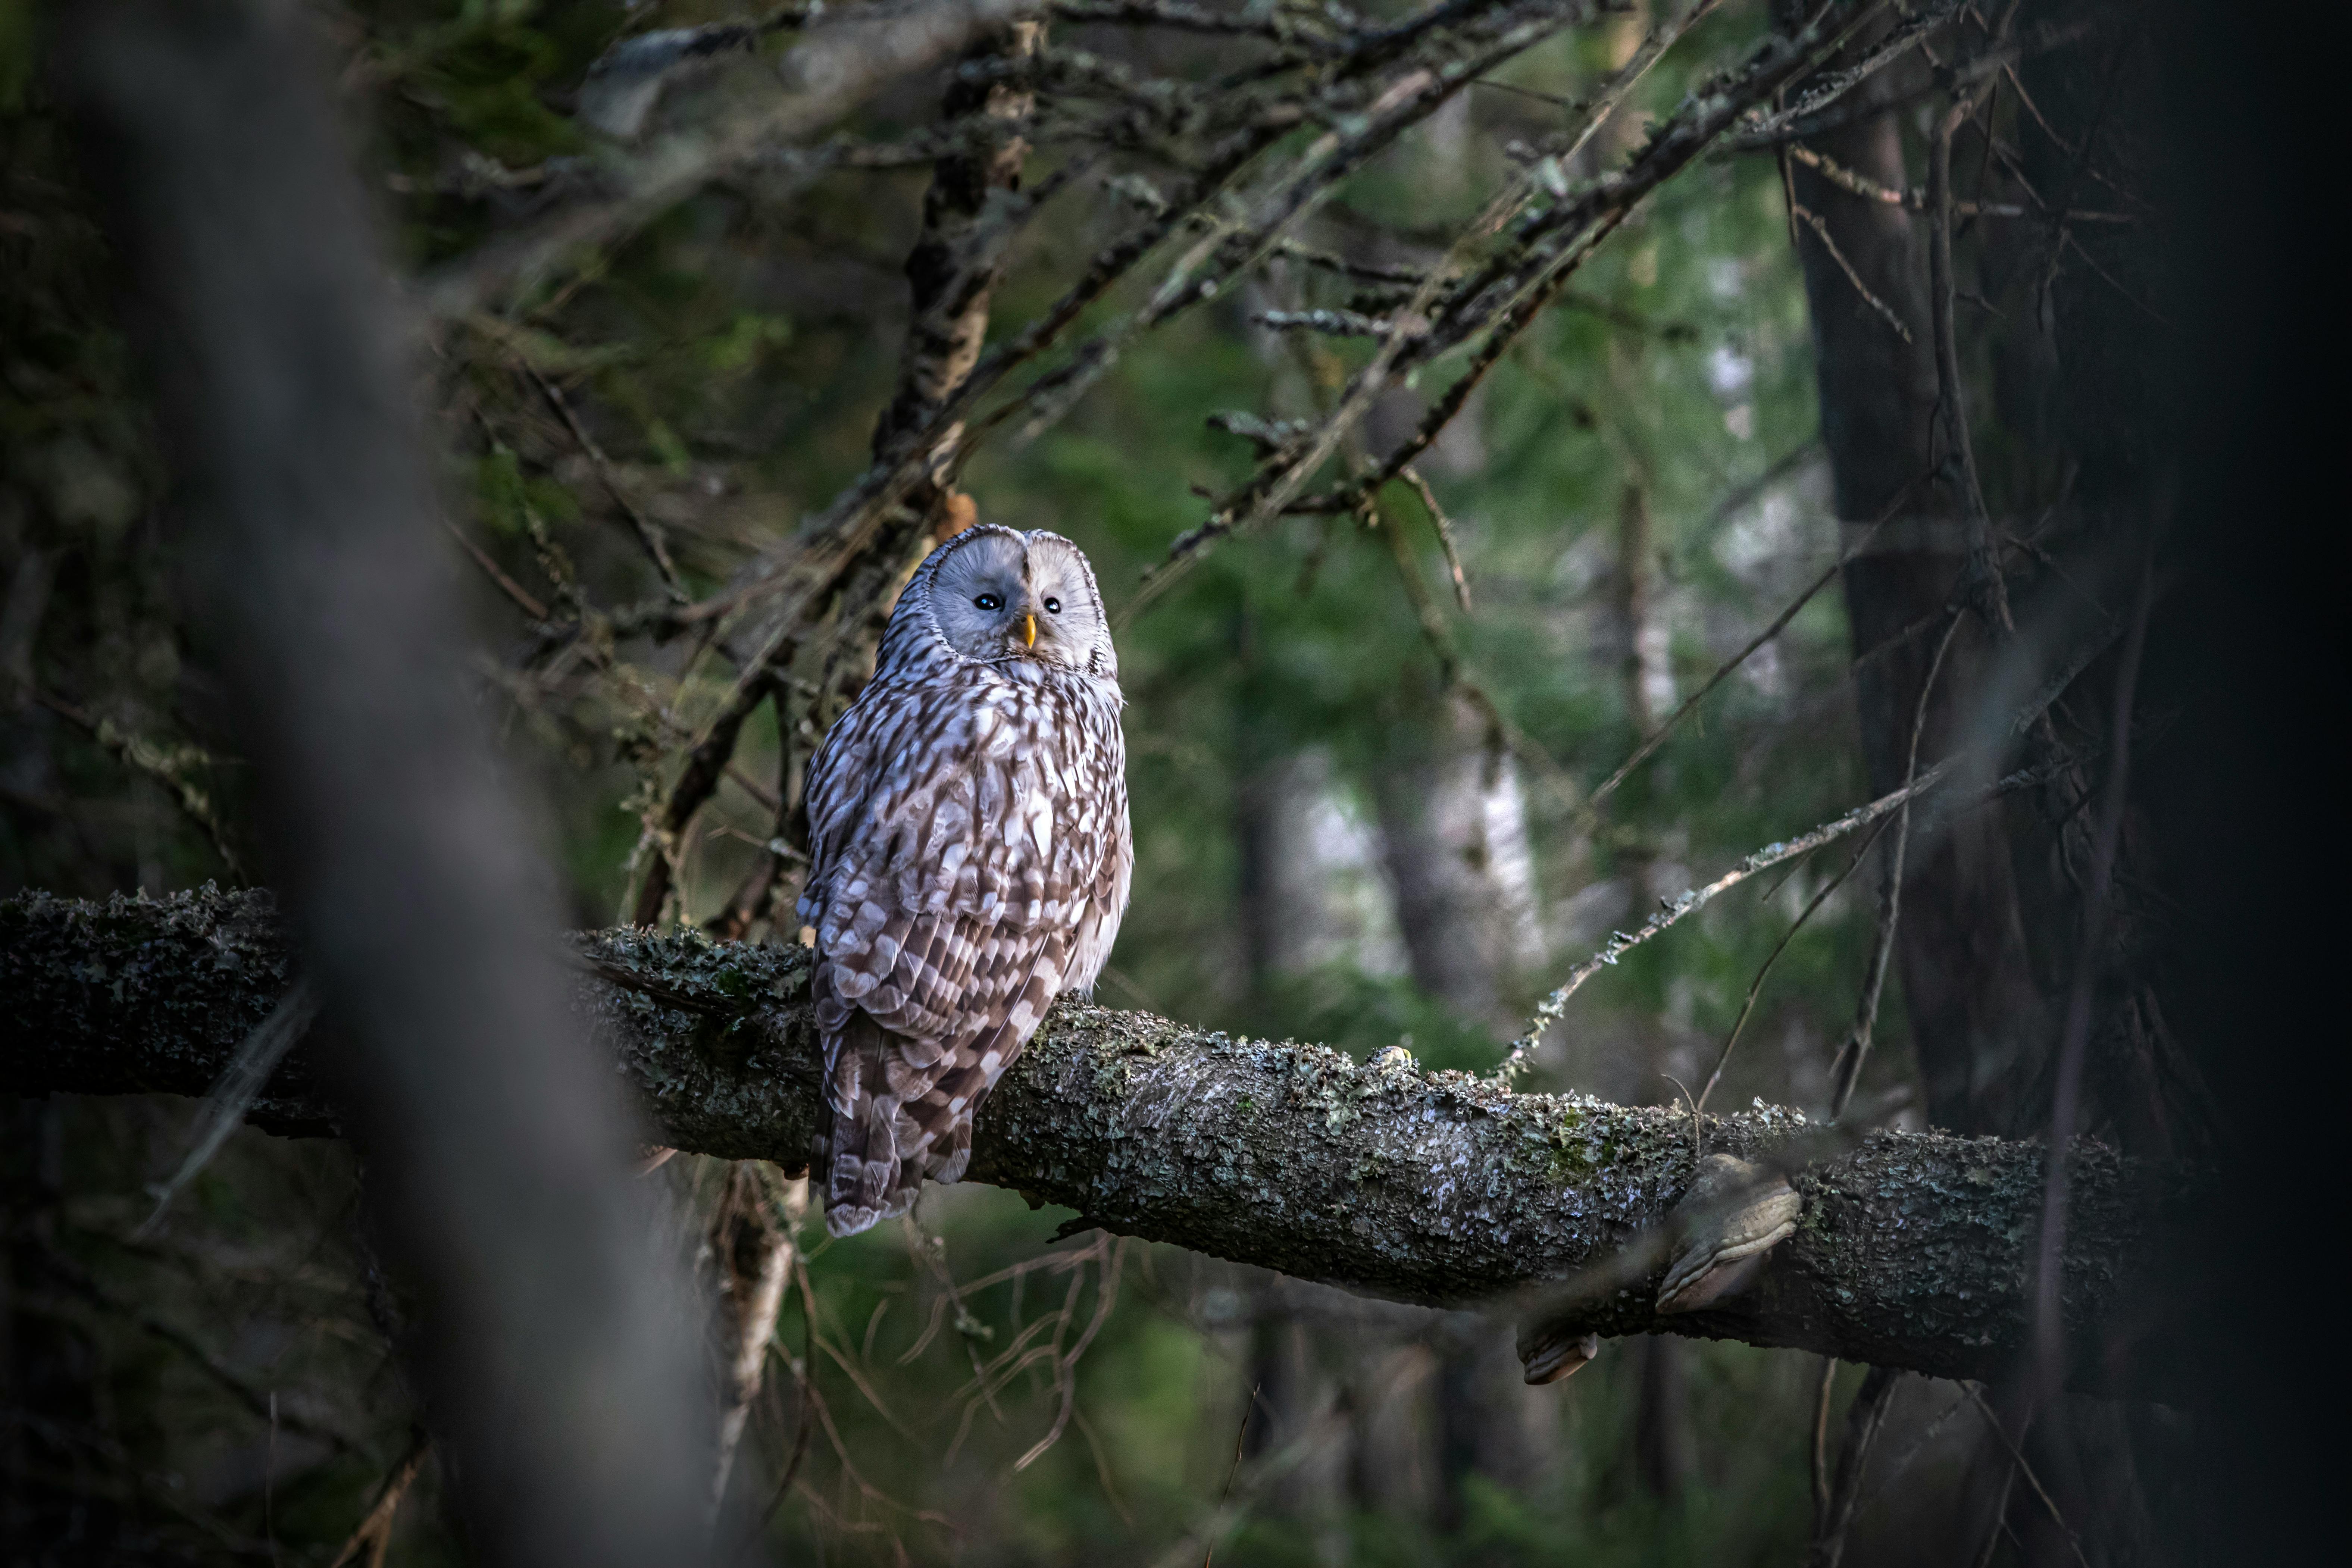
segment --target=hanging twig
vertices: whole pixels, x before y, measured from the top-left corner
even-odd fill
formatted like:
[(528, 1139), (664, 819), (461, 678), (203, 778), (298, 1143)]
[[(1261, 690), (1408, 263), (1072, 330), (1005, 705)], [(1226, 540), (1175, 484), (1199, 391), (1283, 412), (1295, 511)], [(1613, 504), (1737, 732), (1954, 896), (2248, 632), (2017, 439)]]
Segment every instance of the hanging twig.
[(1974, 1561), (1974, 1568), (1990, 1568), (1994, 1555), (2001, 1540), (2010, 1533), (2007, 1517), (2020, 1467), (2014, 1458), (2004, 1468), (2002, 1482), (1990, 1515), (1991, 1521), (1982, 1547)]
[(1847, 1411), (1844, 1435), (1825, 1514), (1818, 1522), (1810, 1559), (1812, 1568), (1837, 1568), (1843, 1552), (1873, 1447), (1883, 1426), (1893, 1395), (1903, 1373), (1873, 1365)]
[(1967, 1390), (1990, 1426), (2007, 1449), (2017, 1472), (2022, 1474), (2068, 1546), (2080, 1568), (2091, 1568), (2076, 1533), (2067, 1522), (2053, 1499), (2038, 1478), (2015, 1437), (2011, 1435), (1981, 1394), (1972, 1384), (1963, 1383), (1962, 1387)]
[(1778, 637), (1794, 617), (1850, 563), (1864, 551), (1879, 531), (1910, 496), (1916, 479), (1902, 488), (1864, 532), (1731, 658), (1724, 663), (1670, 715), (1587, 799), (1581, 812), (1589, 819), (1638, 766), (1653, 754), (1711, 691), (1764, 646)]
[(2068, 1225), (2069, 1150), (2080, 1125), (2081, 1092), (2095, 994), (2105, 960), (2116, 869), (2128, 796), (2131, 722), (2154, 588), (2153, 563), (2144, 559), (2135, 611), (2120, 661), (2110, 726), (2112, 756), (2101, 802), (2083, 923), (2083, 933), (2060, 1043), (2045, 1160), (2045, 1189), (2035, 1268), (2034, 1339), (2037, 1379), (2045, 1405), (2054, 1400), (2063, 1386), (2064, 1334), (2062, 1272)]
[(1055, 1362), (1055, 1376), (1061, 1396), (1057, 1414), (1049, 1430), (1013, 1463), (1013, 1472), (1023, 1471), (1056, 1444), (1069, 1423), (1075, 1406), (1077, 1364), (1102, 1328), (1116, 1303), (1126, 1243), (1123, 1237), (1111, 1244), (1107, 1259), (1098, 1264), (1096, 1314), (1072, 1347)]
[(767, 1167), (758, 1161), (731, 1163), (708, 1236), (722, 1301), (722, 1400), (708, 1509), (710, 1527), (717, 1529), (738, 1448), (763, 1383), (765, 1367), (796, 1252), (794, 1226), (806, 1202), (806, 1181), (796, 1178), (781, 1190), (771, 1190)]
[(1812, 896), (1759, 967), (1723, 1046), (1717, 1063), (1697, 1098), (1696, 1106), (1701, 1110), (1719, 1080), (1739, 1037), (1755, 1006), (1766, 979), (1780, 955), (1824, 902), (1864, 861), (1894, 818), (1883, 818), (1872, 830), (1843, 869), (1827, 882)]
[[(1874, 1033), (1898, 922), (1909, 832), (1908, 802), (1896, 815), (1894, 842), (1885, 871), (1880, 917), (1853, 1029), (1832, 1066), (1832, 1121), (1841, 1119), (1846, 1110), (1873, 1043)], [(1916, 778), (1919, 748), (1930, 702), (1945, 659), (1962, 622), (1957, 616), (1950, 621), (1932, 659), (1916, 703), (1907, 752), (1906, 778)]]
[(2012, 635), (2015, 629), (1991, 540), (1990, 521), (1975, 460), (1958, 355), (1954, 313), (1955, 280), (1952, 256), (1951, 146), (1954, 136), (1976, 111), (1977, 99), (1973, 92), (1959, 93), (1937, 122), (1929, 142), (1926, 198), (1934, 218), (1929, 238), (1929, 300), (1938, 392), (1937, 412), (1944, 437), (1944, 463), (1956, 469), (1967, 534), (1969, 584), (1973, 604), (1990, 625)]
[(629, 520), (640, 542), (675, 603), (687, 603), (688, 596), (660, 527), (646, 516), (621, 485), (606, 455), (586, 430), (562, 393), (537, 366), (525, 360), (522, 366), (563, 422), (592, 464), (608, 494)]
[(1828, 1427), (1839, 1361), (1836, 1357), (1824, 1355), (1821, 1360), (1808, 1451), (1810, 1478), (1813, 1505), (1814, 1534), (1817, 1539), (1826, 1534), (1832, 1502), (1831, 1474), (1828, 1454)]

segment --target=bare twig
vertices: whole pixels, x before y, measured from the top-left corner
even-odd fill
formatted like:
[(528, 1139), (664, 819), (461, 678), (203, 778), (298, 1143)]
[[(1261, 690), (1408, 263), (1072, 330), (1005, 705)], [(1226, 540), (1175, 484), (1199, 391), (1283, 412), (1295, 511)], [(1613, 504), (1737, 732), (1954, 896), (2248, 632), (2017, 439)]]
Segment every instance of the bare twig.
[(1832, 1478), (1828, 1455), (1828, 1431), (1838, 1363), (1836, 1356), (1822, 1356), (1808, 1447), (1809, 1472), (1813, 1506), (1814, 1533), (1817, 1538), (1826, 1533), (1832, 1502)]
[(2034, 1341), (2037, 1383), (2045, 1406), (2063, 1389), (2065, 1356), (2062, 1274), (2067, 1228), (2070, 1150), (2080, 1122), (2082, 1088), (2095, 994), (2104, 963), (2130, 773), (2130, 730), (2154, 588), (2153, 565), (2144, 560), (2135, 611), (2121, 658), (2110, 724), (2112, 754), (2100, 806), (2083, 920), (2083, 935), (2061, 1037), (2045, 1159), (2045, 1187), (2034, 1277)]
[(444, 528), (488, 579), (534, 623), (545, 623), (551, 616), (548, 607), (517, 583), (492, 557), (455, 524), (444, 519)]
[(1952, 253), (1951, 142), (1960, 127), (1975, 113), (1978, 100), (1970, 93), (1958, 94), (1937, 124), (1929, 142), (1927, 199), (1933, 216), (1929, 249), (1929, 301), (1945, 464), (1956, 468), (1968, 539), (1968, 574), (1972, 602), (1990, 625), (2010, 634), (2015, 631), (1990, 535), (1990, 527), (1975, 459), (1958, 363), (1953, 307), (1955, 289)]
[(1125, 1237), (1109, 1244), (1108, 1257), (1098, 1263), (1096, 1313), (1075, 1344), (1055, 1361), (1055, 1376), (1061, 1395), (1057, 1415), (1048, 1431), (1013, 1463), (1013, 1471), (1022, 1471), (1050, 1449), (1059, 1439), (1070, 1421), (1076, 1393), (1076, 1365), (1105, 1324), (1116, 1302), (1126, 1246)]
[[(1238, 1473), (1251, 1415), (1255, 1413), (1262, 1384), (1253, 1383), (1237, 1427), (1234, 1456), (1217, 1504), (1222, 1510), (1230, 1499), (1234, 1479)], [(1211, 1568), (1215, 1542), (1213, 1536), (1204, 1549), (1202, 1568)]]
[(1990, 1427), (2007, 1449), (2017, 1472), (2022, 1474), (2068, 1546), (2080, 1568), (2091, 1568), (2076, 1533), (2067, 1522), (2052, 1496), (2038, 1478), (2015, 1437), (2011, 1436), (1979, 1390), (1971, 1384), (1962, 1384)]
[(1890, 305), (1871, 289), (1835, 242), (1824, 220), (1811, 209), (1799, 205), (1790, 207), (1791, 217), (1807, 225), (1820, 240), (1825, 251), (1839, 267), (1860, 298), (1907, 344), (1913, 341), (1910, 329)]
[(421, 1428), (413, 1436), (409, 1448), (386, 1476), (369, 1511), (329, 1563), (327, 1568), (341, 1568), (365, 1553), (362, 1568), (383, 1568), (399, 1506), (431, 1451), (429, 1438)]
[[(1844, 1114), (1873, 1043), (1874, 1032), (1896, 932), (1909, 835), (1910, 808), (1907, 803), (1895, 816), (1895, 837), (1885, 874), (1880, 916), (1853, 1028), (1832, 1068), (1832, 1091), (1830, 1118), (1834, 1121)], [(1940, 640), (1923, 682), (1916, 707), (1906, 757), (1906, 780), (1917, 777), (1918, 755), (1929, 704), (1947, 656), (1962, 622), (1955, 616)]]
[(232, 878), (240, 883), (250, 879), (248, 872), (208, 793), (190, 776), (191, 769), (215, 767), (213, 757), (193, 745), (161, 746), (116, 724), (112, 719), (93, 716), (75, 705), (37, 689), (32, 700), (80, 729), (122, 764), (159, 784), (181, 814), (204, 833)]
[(1880, 820), (1841, 871), (1825, 882), (1808, 901), (1759, 969), (1712, 1070), (1696, 1100), (1696, 1108), (1701, 1110), (1720, 1078), (1746, 1024), (1753, 1011), (1766, 979), (1779, 958), (1822, 905), (1864, 860), (1889, 824), (1903, 817), (1903, 812), (1893, 817)]
[(2020, 1467), (2013, 1458), (2004, 1468), (2001, 1485), (1996, 1498), (1983, 1545), (1974, 1561), (1974, 1568), (1990, 1568), (2000, 1541), (2010, 1532), (2007, 1517)]
[(1735, 655), (1724, 663), (1672, 713), (1588, 798), (1581, 810), (1590, 818), (1637, 767), (1654, 754), (1711, 691), (1764, 646), (1777, 637), (1789, 624), (1850, 562), (1864, 551), (1879, 531), (1908, 498), (1916, 484), (1905, 486), (1854, 542), (1810, 584)]
[(608, 494), (629, 520), (641, 544), (674, 600), (684, 604), (688, 598), (661, 528), (649, 518), (622, 487), (608, 458), (585, 428), (562, 391), (541, 371), (526, 360), (523, 366), (550, 405), (553, 407), (590, 460)]
[(1465, 615), (1472, 610), (1472, 602), (1452, 522), (1439, 502), (1430, 484), (1415, 468), (1409, 466), (1401, 470), (1401, 476), (1412, 487), (1427, 511), (1444, 553), (1458, 606)]
[[(1864, 199), (1920, 214), (1935, 211), (1935, 205), (1926, 190), (1886, 186), (1798, 142), (1783, 148), (1787, 156), (1812, 167), (1832, 184)], [(1958, 216), (2126, 224), (2137, 221), (2132, 215), (2093, 211), (2072, 211), (2050, 216), (2017, 204), (1954, 200), (1950, 208)]]
[(1959, 762), (1956, 756), (1916, 776), (1911, 784), (1799, 836), (1756, 850), (1713, 881), (1665, 900), (1636, 931), (1615, 931), (1601, 950), (1570, 970), (1563, 984), (1540, 1002), (1526, 1031), (1516, 1040), (1494, 1076), (1504, 1084), (1513, 1083), (1525, 1069), (1544, 1031), (1563, 1014), (1569, 998), (1603, 967), (1615, 964), (1625, 952), (1665, 931), (1736, 885), (1771, 867), (1810, 853), (1897, 810), (1916, 796), (1938, 786)]
[(1902, 1373), (1873, 1365), (1847, 1411), (1844, 1435), (1825, 1517), (1819, 1520), (1809, 1562), (1816, 1568), (1838, 1568), (1871, 1455)]
[[(1602, 949), (1572, 969), (1560, 986), (1546, 996), (1493, 1076), (1507, 1087), (1525, 1071), (1545, 1030), (1561, 1016), (1571, 995), (1603, 967), (1614, 964), (1624, 952), (1664, 931), (1734, 886), (1771, 867), (1799, 858), (1870, 824), (1938, 788), (1972, 753), (1964, 750), (1914, 775), (1906, 785), (1791, 839), (1777, 842), (1756, 850), (1716, 880), (1665, 900), (1635, 932), (1615, 931)], [(2001, 744), (2020, 735), (2072, 680), (2048, 682), (2011, 719)], [(2039, 774), (2029, 771), (1997, 780), (1979, 792), (1979, 798), (1990, 798), (2042, 781)], [(2071, 668), (2076, 671), (2108, 643), (2108, 637), (2093, 637)]]
[(758, 1516), (758, 1524), (746, 1542), (747, 1552), (756, 1549), (760, 1534), (789, 1494), (808, 1451), (814, 1424), (812, 1416), (815, 1310), (804, 1260), (795, 1249), (792, 1271), (803, 1304), (803, 1343), (801, 1356), (789, 1362), (796, 1384), (793, 1446), (767, 1501)]
[(806, 1181), (795, 1179), (782, 1192), (772, 1191), (766, 1167), (755, 1161), (731, 1163), (709, 1234), (722, 1293), (721, 1331), (724, 1345), (722, 1398), (709, 1506), (711, 1526), (717, 1528), (738, 1448), (763, 1382), (765, 1365), (797, 1250), (793, 1227), (806, 1202)]

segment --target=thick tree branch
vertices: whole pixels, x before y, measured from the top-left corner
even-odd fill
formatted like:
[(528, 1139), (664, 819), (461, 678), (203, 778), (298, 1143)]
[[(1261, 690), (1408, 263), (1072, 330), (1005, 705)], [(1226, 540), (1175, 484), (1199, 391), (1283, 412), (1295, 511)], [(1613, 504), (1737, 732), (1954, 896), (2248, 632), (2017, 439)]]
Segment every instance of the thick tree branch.
[[(1662, 1316), (1654, 1302), (1667, 1260), (1665, 1217), (1690, 1184), (1695, 1163), (1691, 1118), (1678, 1109), (1615, 1107), (1579, 1096), (1514, 1095), (1465, 1073), (1423, 1073), (1394, 1054), (1364, 1067), (1321, 1047), (1239, 1040), (1150, 1016), (1065, 1002), (982, 1112), (971, 1176), (1070, 1208), (1101, 1226), (1403, 1301), (1495, 1303), (1532, 1320), (1611, 1334), (1665, 1331), (1807, 1350), (1944, 1376), (1998, 1376), (2029, 1342), (2027, 1271), (2043, 1184), (2039, 1143), (1880, 1132), (1841, 1143), (1781, 1109), (1703, 1120), (1705, 1147), (1785, 1170), (1804, 1200), (1803, 1219), (1751, 1289), (1708, 1311)], [(268, 893), (205, 893), (97, 905), (32, 894), (0, 905), (0, 1004), (16, 1026), (0, 1055), (0, 1090), (201, 1093), (289, 983), (287, 941)], [(806, 1160), (816, 1071), (803, 952), (623, 931), (583, 936), (582, 1018), (643, 1092), (659, 1140), (685, 1150), (797, 1166)], [(2077, 1386), (2162, 1394), (2182, 1363), (2150, 1310), (2208, 1184), (2195, 1170), (2138, 1163), (2082, 1141), (2073, 1151), (2063, 1302)], [(255, 1118), (283, 1131), (332, 1133), (340, 1121), (314, 1050), (297, 1049), (255, 1108)]]

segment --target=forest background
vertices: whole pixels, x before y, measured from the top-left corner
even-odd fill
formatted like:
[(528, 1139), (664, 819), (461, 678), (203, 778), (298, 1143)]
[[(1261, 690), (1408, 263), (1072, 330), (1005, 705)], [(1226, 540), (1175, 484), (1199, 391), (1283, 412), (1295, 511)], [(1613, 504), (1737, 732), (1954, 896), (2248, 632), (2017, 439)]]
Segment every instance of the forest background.
[[(1219, 95), (1317, 43), (1375, 36), (1409, 14), (1066, 5), (888, 82), (838, 138), (760, 150), (622, 226), (488, 282), (470, 270), (499, 239), (596, 197), (599, 161), (735, 100), (815, 12), (746, 17), (721, 5), (471, 1), (297, 7), (322, 36), (365, 181), (435, 325), (419, 390), (446, 502), (442, 543), (478, 588), (478, 710), (547, 805), (546, 846), (572, 924), (694, 926), (735, 940), (797, 940), (795, 805), (802, 768), (867, 661), (892, 584), (930, 540), (974, 518), (1069, 535), (1091, 555), (1118, 625), (1137, 831), (1137, 895), (1100, 1000), (1360, 1057), (1401, 1045), (1424, 1068), (1490, 1071), (1546, 992), (1612, 934), (1753, 850), (1837, 817), (1961, 734), (1962, 704), (1998, 684), (2001, 595), (2032, 608), (2073, 594), (2120, 630), (2152, 580), (2160, 407), (2110, 409), (2120, 452), (2069, 403), (2119, 336), (2160, 336), (2179, 281), (2154, 261), (2147, 38), (2095, 10), (1881, 15), (1846, 58), (1890, 37), (1921, 42), (1857, 93), (1891, 163), (1863, 174), (1744, 121), (1624, 206), (1440, 426), (1423, 424), (1463, 361), (1433, 358), (1378, 392), (1302, 477), (1338, 489), (1411, 444), (1398, 480), (1326, 511), (1251, 516), (1266, 465), (1343, 405), (1496, 192), (1571, 205), (1766, 48), (1765, 7), (1484, 7), (1548, 23), (1315, 190), (1315, 200), (1213, 292), (1168, 270), (1201, 230), (1182, 227), (1085, 320), (1115, 348), (1040, 361), (1044, 373), (941, 467), (915, 465), (875, 548), (785, 630), (691, 617), (841, 513), (877, 458), (941, 406), (980, 338), (1000, 345), (1054, 306), (1087, 258), (1158, 216), (1213, 142)], [(752, 1345), (742, 1439), (719, 1515), (791, 1562), (2160, 1561), (2196, 1540), (2195, 1442), (2167, 1406), (2088, 1401), (2052, 1453), (2060, 1504), (2019, 1490), (2016, 1447), (1968, 1385), (1670, 1336), (1613, 1342), (1570, 1383), (1524, 1386), (1509, 1325), (1478, 1312), (1393, 1307), (1032, 1210), (1017, 1194), (970, 1184), (925, 1200), (918, 1225), (829, 1244), (774, 1170), (686, 1156), (646, 1179), (661, 1192), (665, 1237), (717, 1300), (712, 1353), (741, 1353), (740, 1306), (761, 1269), (781, 1281)], [(454, 1561), (459, 1544), (398, 1351), (404, 1306), (363, 1241), (362, 1167), (347, 1146), (237, 1131), (163, 1206), (195, 1120), (185, 1101), (64, 1098), (11, 1103), (8, 1550), (25, 1563), (262, 1558), (327, 1563), (376, 1517), (360, 1549), (402, 1563)], [(1969, 1005), (1933, 986), (1939, 943), (1986, 908), (1969, 903), (1967, 827), (1911, 847), (1912, 927), (1888, 913), (1884, 887), (1907, 829), (1835, 847), (1623, 953), (1535, 1045), (1519, 1087), (1717, 1110), (1769, 1103), (1848, 1125), (2018, 1134), (2046, 1127), (2054, 1049), (2085, 930), (2102, 957), (2100, 1054), (2083, 1127), (2137, 1152), (2202, 1158), (2222, 1134), (2147, 983), (2169, 942), (2159, 898), (2129, 904), (2109, 934), (2085, 889), (2136, 851), (2098, 850), (2102, 756), (2128, 665), (2105, 646), (2054, 712), (2035, 791), (2008, 802), (2011, 992)], [(184, 544), (114, 261), (52, 74), (40, 16), (0, 5), (0, 115), (5, 115), (2, 889), (84, 897), (249, 882), (254, 794), (226, 717), (220, 650), (185, 610)], [(1918, 471), (1876, 485), (1853, 431), (1892, 406)], [(1818, 1434), (1867, 1428), (1833, 1507)], [(1868, 575), (1918, 567), (1931, 620)], [(1325, 104), (1322, 126), (1360, 135), (1360, 99)], [(701, 28), (633, 56), (625, 38)]]

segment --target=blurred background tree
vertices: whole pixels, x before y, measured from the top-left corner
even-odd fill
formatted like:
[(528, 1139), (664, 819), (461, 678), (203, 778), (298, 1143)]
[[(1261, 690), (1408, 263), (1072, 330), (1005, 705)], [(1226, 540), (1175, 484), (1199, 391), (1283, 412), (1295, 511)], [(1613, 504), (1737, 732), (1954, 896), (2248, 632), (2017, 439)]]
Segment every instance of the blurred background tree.
[[(546, 831), (577, 924), (681, 923), (750, 941), (794, 942), (801, 769), (864, 677), (896, 584), (935, 540), (974, 519), (1066, 533), (1091, 554), (1121, 628), (1138, 887), (1104, 999), (1230, 1028), (1488, 1070), (1560, 971), (1713, 868), (1885, 792), (1958, 742), (1963, 703), (1995, 685), (2005, 605), (2070, 584), (2060, 556), (2108, 556), (2161, 421), (2132, 407), (2084, 429), (2050, 346), (2126, 336), (2147, 304), (2135, 142), (2145, 62), (2129, 31), (2039, 5), (1866, 15), (1841, 60), (1887, 58), (1839, 110), (1789, 86), (1622, 213), (1400, 478), (1339, 507), (1249, 520), (1231, 500), (1357, 389), (1422, 292), (1498, 190), (1559, 211), (1639, 161), (1769, 38), (1772, 6), (1452, 5), (1417, 30), (1404, 5), (1056, 5), (872, 97), (835, 140), (754, 149), (685, 195), (488, 280), (470, 270), (499, 238), (605, 199), (616, 156), (758, 85), (820, 7), (740, 12), (717, 0), (373, 0), (312, 5), (398, 258), (434, 316), (425, 388), (445, 466), (448, 559), (480, 586), (479, 700), (556, 808)], [(1382, 1304), (1094, 1231), (985, 1187), (932, 1191), (916, 1226), (833, 1244), (803, 1228), (795, 1184), (693, 1156), (662, 1169), (676, 1236), (716, 1295), (714, 1355), (750, 1353), (744, 1447), (720, 1490), (726, 1529), (768, 1532), (788, 1560), (1312, 1563), (1787, 1562), (1820, 1533), (1821, 1425), (1863, 1378), (1780, 1352), (1665, 1339), (1615, 1348), (1568, 1385), (1524, 1388), (1503, 1321)], [(190, 1115), (177, 1101), (11, 1103), (5, 1499), (14, 1561), (332, 1560), (373, 1505), (396, 1500), (371, 1562), (456, 1559), (396, 1355), (402, 1306), (361, 1241), (361, 1173), (345, 1150), (241, 1132), (152, 1227), (147, 1186), (179, 1161)], [(181, 616), (170, 497), (67, 123), (42, 81), (38, 7), (0, 0), (0, 887), (91, 896), (244, 879), (245, 782), (223, 739), (215, 657)], [(1869, 1125), (2028, 1133), (2048, 1122), (2050, 1038), (2078, 946), (2089, 773), (1914, 845), (1884, 1005), (1871, 1008), (1890, 838), (1822, 855), (1628, 954), (1543, 1037), (1524, 1086), (1661, 1104), (1705, 1083), (1738, 1025), (1717, 1105), (1763, 1100)], [(1990, 1561), (2012, 1483), (1961, 1392), (1910, 1380), (1843, 1547), (1851, 1560), (1920, 1561), (1912, 1508), (1958, 1510), (1944, 1555)], [(1408, 446), (1466, 356), (1431, 355), (1374, 393), (1318, 476), (1329, 497)], [(1087, 265), (1173, 209), (1025, 384), (952, 406), (982, 349), (1018, 348)], [(2110, 1071), (2086, 1126), (2179, 1144), (2154, 1002), (2130, 999), (2149, 1067)], [(1239, 266), (1232, 237), (1317, 136), (1358, 139), (1361, 158)], [(1372, 138), (1395, 57), (1463, 59), (1508, 36), (1494, 59)], [(2095, 675), (2048, 753), (2079, 762), (2104, 731)], [(1930, 258), (1937, 181), (1966, 200), (1944, 262)], [(1174, 258), (1206, 236), (1230, 285), (1205, 290)], [(1796, 602), (1803, 605), (1685, 714), (1682, 705)], [(1850, 551), (1842, 592), (1805, 595)], [(1246, 525), (1181, 545), (1206, 516)]]

